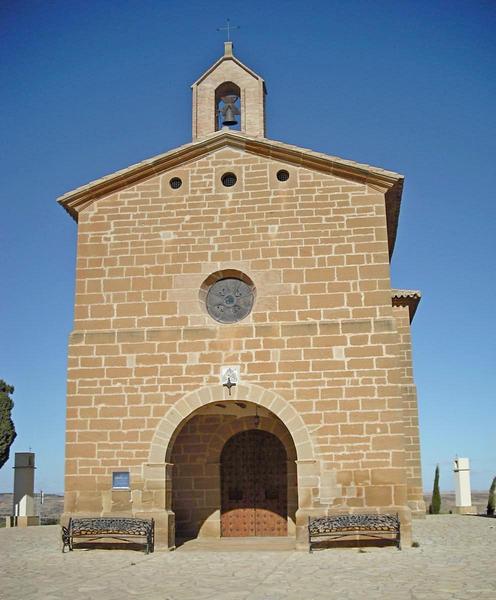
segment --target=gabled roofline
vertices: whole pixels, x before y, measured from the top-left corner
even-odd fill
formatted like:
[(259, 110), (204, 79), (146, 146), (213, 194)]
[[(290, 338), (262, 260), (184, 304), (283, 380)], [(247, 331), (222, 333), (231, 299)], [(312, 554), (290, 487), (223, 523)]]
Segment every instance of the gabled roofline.
[(421, 299), (421, 291), (416, 290), (392, 289), (392, 306), (407, 306), (409, 310), (409, 318), (411, 324), (412, 322)]
[(232, 42), (225, 42), (225, 54), (222, 56), (210, 67), (191, 85), (191, 89), (198, 85), (225, 60), (231, 60), (237, 64), (237, 65), (255, 78), (263, 83), (265, 90), (265, 84), (264, 79), (248, 67), (232, 54)]
[(240, 132), (224, 129), (201, 140), (189, 143), (126, 168), (91, 182), (61, 196), (57, 200), (77, 222), (78, 213), (99, 198), (116, 192), (125, 187), (131, 186), (147, 178), (154, 176), (191, 161), (196, 160), (209, 153), (226, 146), (275, 160), (283, 161), (366, 185), (385, 194), (389, 248), (390, 258), (393, 251), (397, 228), (404, 176), (393, 172), (288, 144), (263, 138), (255, 138)]

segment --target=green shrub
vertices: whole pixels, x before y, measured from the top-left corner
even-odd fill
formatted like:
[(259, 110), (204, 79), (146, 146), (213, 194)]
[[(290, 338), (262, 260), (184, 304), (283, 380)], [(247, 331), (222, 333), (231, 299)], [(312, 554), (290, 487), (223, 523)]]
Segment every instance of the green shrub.
[(434, 481), (432, 496), (431, 503), (429, 507), (429, 514), (439, 514), (441, 509), (441, 497), (439, 487), (439, 465), (436, 466)]
[(4, 380), (0, 379), (0, 468), (6, 463), (9, 458), (9, 450), (16, 437), (16, 433), (13, 421), (12, 422), (11, 414), (14, 404), (10, 396), (14, 391), (14, 387), (7, 384)]
[(492, 483), (490, 487), (487, 508), (487, 515), (489, 516), (493, 516), (495, 515), (496, 507), (496, 477), (494, 477)]

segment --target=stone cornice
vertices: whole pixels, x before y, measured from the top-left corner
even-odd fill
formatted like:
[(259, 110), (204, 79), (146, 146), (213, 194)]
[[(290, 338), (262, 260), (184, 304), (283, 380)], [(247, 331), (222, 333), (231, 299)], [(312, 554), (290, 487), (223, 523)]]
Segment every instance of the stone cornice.
[(186, 144), (91, 182), (61, 196), (57, 200), (77, 222), (79, 212), (96, 200), (142, 181), (146, 179), (200, 158), (223, 147), (230, 147), (275, 160), (289, 163), (366, 185), (373, 189), (385, 194), (389, 250), (391, 256), (394, 249), (404, 176), (393, 172), (288, 144), (263, 138), (250, 137), (243, 133), (227, 130), (221, 130), (204, 139)]
[[(372, 332), (379, 333), (395, 331), (395, 322), (393, 317), (373, 317), (369, 318), (302, 321), (284, 321), (268, 323), (238, 323), (230, 325), (240, 335), (246, 338), (261, 337), (273, 338), (344, 334), (368, 333)], [(183, 341), (188, 339), (188, 332), (195, 332), (195, 337), (200, 330), (204, 338), (222, 339), (223, 328), (213, 324), (203, 325), (193, 326), (176, 326), (148, 327), (113, 329), (75, 329), (69, 333), (69, 345), (88, 344), (109, 344), (170, 341), (169, 332), (181, 331)]]
[(421, 299), (421, 295), (420, 291), (416, 290), (392, 289), (392, 306), (404, 306), (408, 307), (409, 311), (409, 315), (410, 323), (412, 322), (420, 301)]

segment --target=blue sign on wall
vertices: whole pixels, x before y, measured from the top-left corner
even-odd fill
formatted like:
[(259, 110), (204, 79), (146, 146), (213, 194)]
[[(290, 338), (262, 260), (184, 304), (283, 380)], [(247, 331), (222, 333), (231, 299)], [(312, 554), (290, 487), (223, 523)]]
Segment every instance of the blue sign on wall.
[(128, 489), (130, 486), (130, 476), (129, 472), (113, 472), (112, 477), (112, 487), (115, 488), (120, 488), (120, 489), (124, 488)]

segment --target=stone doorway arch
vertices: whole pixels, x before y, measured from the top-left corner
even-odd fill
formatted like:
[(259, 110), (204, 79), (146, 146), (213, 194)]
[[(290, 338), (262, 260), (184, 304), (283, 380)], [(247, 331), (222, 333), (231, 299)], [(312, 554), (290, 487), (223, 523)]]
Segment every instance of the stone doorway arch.
[[(308, 512), (312, 501), (312, 490), (317, 484), (314, 476), (318, 474), (318, 465), (313, 455), (313, 445), (305, 424), (293, 406), (277, 393), (252, 384), (241, 384), (234, 388), (229, 402), (236, 404), (250, 404), (260, 409), (260, 426), (274, 432), (290, 450), (288, 456), (288, 478), (292, 476), (292, 482), (288, 484), (288, 513), (292, 515), (292, 521), (288, 520), (288, 535), (295, 535), (300, 548), (306, 545), (306, 524)], [(226, 403), (225, 391), (217, 385), (202, 388), (189, 393), (171, 407), (160, 421), (151, 443), (148, 463), (143, 468), (144, 489), (153, 489), (157, 495), (163, 489), (164, 512), (156, 518), (157, 541), (175, 547), (176, 531), (176, 520), (173, 485), (174, 481), (173, 453), (176, 440), (192, 416), (199, 413), (201, 408)], [(210, 476), (219, 477), (220, 452), (226, 440), (227, 431), (232, 435), (238, 431), (254, 426), (236, 418), (221, 435), (219, 431), (213, 431), (209, 440), (207, 452)], [(219, 495), (219, 512), (202, 522), (202, 535), (220, 536), (220, 499)]]
[[(232, 389), (232, 394), (229, 400), (250, 402), (268, 409), (283, 422), (291, 435), (296, 448), (298, 461), (310, 460), (314, 459), (313, 446), (307, 428), (300, 415), (292, 405), (280, 395), (275, 392), (253, 384), (241, 384)], [(213, 386), (206, 386), (187, 394), (170, 408), (161, 420), (153, 437), (150, 448), (149, 459), (149, 464), (160, 464), (170, 459), (171, 443), (178, 432), (179, 425), (200, 407), (212, 403), (225, 401), (224, 394), (225, 390), (218, 385)]]
[[(170, 471), (169, 488), (171, 492), (171, 511), (174, 515), (176, 545), (195, 538), (217, 538), (233, 535), (222, 528), (222, 506), (226, 499), (222, 494), (223, 487), (222, 472), (222, 456), (226, 447), (234, 437), (256, 431), (257, 435), (272, 437), (282, 449), (284, 463), (278, 475), (284, 474), (284, 496), (279, 497), (284, 510), (284, 535), (295, 535), (295, 515), (298, 505), (298, 495), (296, 465), (296, 449), (291, 436), (284, 424), (269, 410), (249, 402), (224, 401), (217, 403), (211, 403), (194, 411), (179, 427), (171, 442), (172, 446), (168, 465)], [(265, 494), (265, 488), (249, 489), (249, 482), (245, 481), (243, 487), (245, 509), (254, 520), (257, 506), (259, 510), (270, 509), (273, 503), (255, 502), (254, 493)], [(246, 474), (244, 470), (253, 470), (255, 457), (246, 456), (238, 474), (231, 471), (231, 485), (238, 485)], [(239, 537), (258, 535), (255, 531), (245, 530), (237, 532)], [(259, 512), (258, 517), (269, 517), (265, 513)], [(282, 525), (279, 521), (279, 535), (282, 535)], [(246, 452), (254, 452), (258, 449), (253, 447)], [(268, 465), (261, 463), (261, 470)]]

